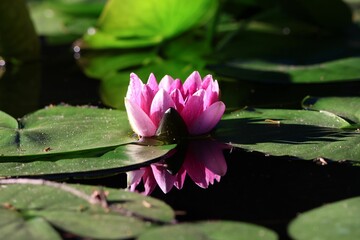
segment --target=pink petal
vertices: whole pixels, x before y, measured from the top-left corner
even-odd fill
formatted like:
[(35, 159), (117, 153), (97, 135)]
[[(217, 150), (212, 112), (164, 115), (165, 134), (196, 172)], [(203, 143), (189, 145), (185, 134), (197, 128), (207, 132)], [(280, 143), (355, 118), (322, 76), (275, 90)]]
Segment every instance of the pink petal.
[(165, 167), (154, 165), (156, 164), (151, 164), (150, 166), (152, 170), (154, 177), (161, 190), (165, 193), (168, 193), (172, 188), (174, 184), (175, 178), (174, 176), (169, 173)]
[(208, 74), (210, 75), (205, 76), (203, 79), (201, 86), (202, 89), (207, 89), (209, 85), (210, 85), (214, 82), (213, 81), (212, 75)]
[(206, 90), (204, 106), (207, 107), (211, 105), (215, 102), (219, 101), (219, 86), (217, 81), (213, 82), (206, 88)]
[(207, 133), (211, 131), (216, 125), (220, 120), (225, 110), (225, 105), (223, 102), (219, 101), (213, 104), (203, 112), (189, 125), (188, 126), (189, 133), (193, 135), (197, 135)]
[(190, 178), (199, 186), (203, 188), (207, 188), (208, 184), (205, 173), (205, 167), (202, 162), (197, 160), (196, 154), (189, 148), (187, 151), (187, 153), (184, 161), (183, 166), (185, 169)]
[(182, 84), (180, 80), (181, 79), (175, 79), (171, 85), (169, 91), (170, 92), (175, 91), (173, 90), (177, 89), (181, 91), (182, 91)]
[(167, 75), (165, 75), (161, 80), (159, 84), (159, 89), (163, 88), (166, 92), (170, 92), (171, 85), (173, 84), (174, 80), (171, 76)]
[(205, 167), (206, 168), (210, 171), (217, 175), (223, 176), (225, 175), (227, 170), (227, 166), (225, 158), (222, 150), (227, 148), (227, 145), (215, 141), (211, 141), (207, 140), (209, 141), (193, 141), (189, 146), (189, 148), (195, 149), (193, 151), (196, 155), (197, 159), (202, 161)]
[(143, 85), (142, 88), (141, 94), (141, 98), (140, 105), (144, 112), (148, 115), (150, 115), (150, 109), (152, 101), (154, 97), (155, 93), (151, 88), (149, 85)]
[(181, 115), (181, 111), (182, 112), (185, 105), (185, 102), (181, 93), (179, 89), (174, 89), (170, 94), (170, 95), (173, 100), (175, 104), (175, 108)]
[(171, 97), (170, 96), (164, 89), (160, 89), (156, 94), (152, 102), (150, 109), (150, 116), (154, 124), (154, 125), (158, 127), (160, 121), (164, 115), (165, 111), (169, 109), (171, 107), (175, 108), (175, 104)]
[(218, 81), (216, 79), (212, 84), (212, 91), (217, 93), (218, 96), (220, 92)]
[(140, 182), (145, 171), (144, 169), (140, 169), (138, 170), (127, 172), (127, 184), (130, 190), (131, 191), (135, 191), (135, 189)]
[(216, 175), (215, 178), (216, 181), (219, 182), (220, 182), (221, 176), (220, 175)]
[(195, 94), (190, 96), (185, 104), (185, 106), (182, 112), (181, 111), (181, 115), (186, 124), (188, 128), (192, 126), (194, 121), (200, 116), (203, 111), (203, 109), (205, 90), (200, 89), (202, 90), (197, 91)]
[(196, 179), (198, 186), (206, 188), (209, 184), (213, 184), (215, 180), (219, 179), (219, 172), (222, 176), (226, 173), (227, 167), (225, 159), (222, 151), (225, 145), (214, 141), (193, 141), (189, 144), (188, 148), (187, 157), (193, 161), (197, 161), (197, 163), (191, 163), (193, 164), (197, 164), (196, 168), (201, 169), (201, 175), (194, 173), (188, 165), (187, 169), (188, 173), (192, 179)]
[(174, 186), (178, 189), (182, 189), (185, 181), (186, 176), (186, 172), (184, 167), (181, 167), (181, 168), (177, 174), (176, 173), (176, 178), (174, 184)]
[(225, 160), (223, 152), (218, 149), (214, 149), (208, 148), (209, 151), (208, 151), (207, 155), (203, 158), (205, 167), (215, 174), (220, 176), (224, 176), (225, 175), (227, 171), (227, 167), (226, 160)]
[(125, 105), (130, 124), (135, 133), (136, 133), (141, 136), (145, 137), (154, 136), (157, 128), (156, 128), (149, 116), (141, 109), (142, 108), (132, 101), (126, 98), (125, 99)]
[(215, 179), (217, 175), (208, 169), (205, 169), (205, 176), (207, 184), (212, 184), (210, 185), (214, 184), (214, 179)]
[(200, 72), (194, 71), (185, 81), (183, 85), (184, 93), (187, 95), (191, 95), (195, 93), (198, 89), (200, 89), (202, 82), (201, 77), (199, 73)]
[(199, 140), (190, 142), (187, 151), (185, 160), (183, 166), (190, 177), (197, 185), (203, 188), (207, 188), (209, 184), (213, 184), (215, 180), (219, 181), (221, 177), (226, 173), (227, 167), (225, 159), (222, 151), (226, 145), (213, 141), (203, 141)]
[(147, 83), (148, 86), (155, 92), (157, 92), (159, 88), (158, 85), (157, 81), (153, 73), (152, 72), (149, 76)]
[(143, 182), (145, 190), (143, 193), (144, 195), (148, 195), (152, 193), (152, 192), (155, 188), (157, 185), (157, 184), (152, 171), (150, 167), (146, 167), (145, 174), (143, 176)]
[(143, 84), (141, 80), (135, 73), (131, 73), (130, 76), (130, 81), (128, 89), (126, 96), (126, 98), (134, 102), (139, 105), (140, 105), (140, 97), (142, 86)]

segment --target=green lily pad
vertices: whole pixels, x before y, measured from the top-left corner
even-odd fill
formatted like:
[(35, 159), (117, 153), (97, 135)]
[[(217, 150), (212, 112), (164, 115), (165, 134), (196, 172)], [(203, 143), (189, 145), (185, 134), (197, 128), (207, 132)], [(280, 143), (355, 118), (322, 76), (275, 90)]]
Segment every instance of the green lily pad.
[[(235, 79), (271, 83), (316, 83), (350, 81), (356, 81), (360, 79), (360, 75), (357, 67), (360, 62), (359, 54), (360, 50), (357, 44), (359, 40), (358, 30), (348, 31), (352, 24), (352, 14), (349, 5), (340, 0), (325, 1), (321, 0), (316, 2), (300, 0), (292, 3), (281, 1), (270, 6), (264, 7), (249, 18), (241, 19), (235, 25), (233, 17), (219, 24), (218, 28), (223, 30), (226, 34), (217, 46), (216, 57), (221, 60), (210, 68), (218, 74)], [(325, 10), (320, 12), (321, 5)], [(239, 17), (235, 14), (234, 18)]]
[(242, 79), (261, 82), (288, 83), (321, 83), (330, 82), (353, 81), (358, 81), (360, 78), (358, 67), (360, 63), (360, 57), (351, 57), (349, 58), (339, 59), (316, 64), (302, 65), (294, 65), (274, 63), (263, 61), (249, 61), (228, 63), (225, 67), (226, 70), (219, 70), (218, 73), (230, 76), (240, 76)]
[(2, 237), (10, 240), (25, 239), (33, 240), (42, 239), (46, 240), (47, 239), (61, 240), (62, 239), (58, 233), (51, 226), (48, 222), (41, 218), (32, 218), (27, 220), (22, 217), (20, 213), (16, 211), (3, 208), (0, 208), (0, 213), (2, 217), (0, 220), (0, 230)]
[(107, 0), (81, 0), (71, 1), (67, 0), (49, 1), (42, 1), (30, 0), (28, 4), (31, 16), (38, 34), (46, 37), (48, 43), (55, 44), (69, 43), (80, 37), (87, 29), (95, 24)]
[(345, 240), (360, 239), (360, 197), (356, 197), (325, 205), (307, 212), (301, 214), (290, 223), (288, 230), (293, 239), (320, 240), (331, 240), (340, 239)]
[(58, 156), (45, 156), (41, 158), (31, 159), (27, 159), (23, 157), (15, 158), (0, 158), (0, 176), (4, 177), (13, 176), (49, 175), (50, 174), (65, 174), (66, 176), (75, 175), (94, 175), (93, 171), (105, 170), (109, 170), (113, 169), (116, 172), (126, 171), (137, 168), (143, 164), (161, 157), (166, 154), (175, 147), (175, 145), (153, 146), (146, 146), (130, 144), (120, 146), (113, 150), (107, 151), (101, 154), (97, 152), (91, 152), (87, 153), (82, 152), (76, 155), (68, 154), (62, 154)]
[(303, 107), (308, 109), (317, 110), (323, 110), (331, 112), (335, 114), (351, 121), (355, 123), (360, 124), (360, 97), (324, 97), (320, 98), (314, 97), (306, 97), (303, 101)]
[(61, 106), (57, 107), (49, 107), (30, 114), (18, 120), (18, 121), (5, 113), (0, 112), (0, 156), (25, 156), (72, 152), (115, 146), (136, 141), (131, 135), (133, 134), (129, 125), (126, 112), (86, 107), (78, 107)]
[(67, 185), (62, 186), (71, 187), (85, 194), (89, 197), (96, 191), (105, 193), (108, 207), (104, 208), (97, 204), (92, 204), (82, 198), (62, 189), (44, 185), (17, 184), (15, 185), (2, 185), (0, 189), (0, 210), (2, 214), (0, 229), (1, 235), (7, 234), (14, 231), (14, 238), (10, 234), (8, 239), (17, 239), (27, 233), (26, 239), (37, 239), (39, 235), (43, 234), (41, 239), (59, 239), (56, 235), (56, 230), (49, 226), (55, 227), (69, 233), (88, 238), (115, 239), (125, 239), (134, 237), (156, 225), (154, 222), (168, 222), (172, 221), (174, 217), (174, 213), (171, 208), (164, 203), (158, 200), (138, 194), (122, 190), (106, 188), (101, 189), (93, 186)]
[(165, 239), (172, 239), (176, 240), (180, 239), (195, 240), (220, 240), (224, 239), (233, 240), (252, 239), (256, 240), (265, 239), (273, 240), (278, 239), (277, 235), (272, 231), (263, 227), (258, 226), (251, 224), (239, 222), (225, 221), (210, 221), (208, 222), (199, 222), (191, 224), (187, 223), (170, 226), (166, 226), (145, 232), (145, 233), (140, 235), (139, 240), (149, 240), (156, 239), (160, 240)]
[(355, 129), (351, 129), (351, 124), (342, 118), (332, 113), (325, 111), (292, 110), (280, 109), (245, 109), (226, 115), (220, 122), (213, 135), (218, 140), (228, 142), (230, 145), (275, 156), (292, 156), (307, 160), (319, 158), (323, 158), (340, 161), (347, 160), (360, 161), (360, 133)]
[(190, 5), (182, 1), (165, 0), (157, 1), (153, 0), (147, 1), (132, 0), (116, 1), (110, 0), (105, 7), (97, 23), (97, 27), (83, 36), (82, 48), (125, 48), (149, 46), (158, 44), (164, 40), (180, 34), (200, 24), (202, 24), (212, 16), (217, 8), (218, 1), (212, 0), (193, 0)]

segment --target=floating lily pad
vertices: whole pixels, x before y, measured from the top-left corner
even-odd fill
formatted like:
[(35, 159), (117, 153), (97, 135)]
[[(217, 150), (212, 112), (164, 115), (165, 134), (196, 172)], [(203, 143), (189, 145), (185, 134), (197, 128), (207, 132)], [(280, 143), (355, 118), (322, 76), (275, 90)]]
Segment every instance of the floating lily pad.
[(347, 58), (314, 64), (305, 65), (285, 64), (274, 63), (262, 61), (232, 62), (224, 66), (224, 69), (219, 69), (217, 73), (232, 77), (239, 78), (246, 80), (262, 82), (287, 83), (320, 83), (331, 82), (352, 81), (356, 81), (360, 79), (360, 75), (358, 69), (360, 62), (360, 58), (356, 57), (350, 57), (352, 58)]
[(0, 208), (1, 219), (0, 220), (0, 232), (2, 237), (10, 240), (25, 239), (33, 240), (44, 239), (51, 239), (58, 240), (62, 239), (60, 236), (48, 222), (41, 218), (32, 218), (27, 220), (17, 211), (4, 208)]
[[(349, 5), (340, 0), (323, 1), (306, 1), (300, 0), (292, 3), (281, 1), (266, 7), (258, 5), (259, 10), (249, 18), (242, 19), (234, 13), (234, 18), (240, 18), (236, 25), (233, 18), (225, 18), (224, 22), (220, 23), (218, 29), (224, 29), (225, 37), (218, 43), (216, 57), (222, 60), (210, 67), (218, 74), (235, 79), (242, 80), (272, 83), (316, 83), (354, 81), (360, 80), (358, 68), (360, 62), (359, 55), (360, 50), (359, 45), (359, 30), (352, 24), (355, 19)], [(319, 12), (320, 6), (326, 5), (326, 10)], [(353, 11), (357, 9), (354, 3)]]
[(288, 230), (293, 239), (302, 240), (300, 239), (313, 240), (331, 240), (340, 239), (345, 240), (360, 239), (360, 197), (356, 197), (325, 205), (307, 212), (301, 214), (291, 222)]
[(0, 156), (23, 156), (40, 155), (56, 153), (74, 152), (84, 150), (101, 148), (115, 146), (136, 141), (132, 136), (132, 131), (129, 125), (126, 112), (86, 107), (78, 107), (61, 106), (57, 107), (49, 107), (30, 114), (18, 120), (15, 119), (3, 112), (0, 112)]
[(83, 41), (80, 47), (99, 48), (125, 48), (149, 46), (158, 44), (167, 39), (180, 34), (200, 24), (203, 24), (216, 11), (218, 2), (213, 0), (196, 0), (192, 1), (191, 5), (182, 1), (165, 0), (157, 1), (153, 0), (147, 1), (130, 0), (116, 1), (110, 0), (105, 7), (94, 30), (89, 32), (83, 36)]
[(170, 226), (166, 226), (152, 230), (148, 231), (140, 236), (138, 239), (141, 240), (147, 240), (158, 239), (156, 240), (168, 239), (181, 240), (179, 239), (204, 240), (223, 240), (221, 239), (234, 240), (251, 239), (258, 240), (262, 239), (273, 240), (278, 239), (277, 235), (272, 231), (263, 227), (258, 226), (251, 224), (239, 222), (225, 221), (210, 221), (208, 222), (199, 222), (191, 224), (187, 223)]
[(102, 189), (92, 186), (66, 185), (84, 193), (89, 196), (96, 191), (103, 191), (107, 196), (108, 207), (104, 208), (97, 204), (91, 204), (83, 199), (67, 191), (49, 186), (41, 185), (32, 185), (28, 184), (22, 185), (17, 184), (15, 185), (1, 185), (0, 190), (0, 209), (1, 215), (0, 234), (8, 239), (17, 239), (24, 237), (27, 239), (59, 239), (55, 227), (69, 233), (88, 238), (115, 239), (126, 239), (134, 237), (156, 225), (154, 222), (168, 222), (172, 221), (174, 217), (174, 213), (171, 208), (164, 203), (158, 200), (138, 194), (117, 189), (104, 188)]
[(328, 111), (340, 116), (353, 122), (353, 123), (360, 124), (360, 97), (324, 97), (320, 98), (314, 97), (308, 97), (303, 100), (303, 107), (314, 110), (323, 110)]
[(107, 170), (114, 172), (119, 172), (126, 171), (137, 168), (143, 164), (161, 157), (167, 154), (176, 145), (152, 146), (144, 146), (132, 144), (129, 144), (120, 146), (113, 150), (106, 150), (102, 153), (95, 152), (91, 151), (78, 153), (77, 155), (69, 154), (63, 154), (55, 156), (45, 156), (41, 158), (32, 159), (28, 159), (24, 157), (14, 158), (0, 158), (0, 176), (25, 176), (38, 175), (61, 174), (65, 174), (65, 176), (76, 175), (76, 176), (85, 175), (94, 175), (94, 171)]
[(325, 158), (338, 161), (347, 160), (360, 161), (360, 133), (355, 129), (351, 128), (351, 124), (342, 118), (332, 113), (325, 111), (292, 110), (280, 109), (244, 109), (225, 116), (214, 133), (214, 137), (219, 140), (227, 142), (233, 146), (277, 156), (292, 156), (308, 160), (319, 158)]

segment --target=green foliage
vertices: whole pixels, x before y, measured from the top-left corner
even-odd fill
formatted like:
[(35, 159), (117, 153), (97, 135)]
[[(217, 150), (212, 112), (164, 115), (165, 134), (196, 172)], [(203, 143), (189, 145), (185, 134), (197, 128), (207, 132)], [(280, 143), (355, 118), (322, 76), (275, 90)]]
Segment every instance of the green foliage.
[[(185, 79), (185, 74), (194, 70), (217, 75), (218, 79), (226, 78), (239, 81), (251, 81), (288, 84), (299, 83), (320, 83), (350, 81), (356, 81), (360, 79), (358, 68), (360, 50), (357, 44), (360, 35), (352, 20), (352, 14), (357, 15), (356, 7), (351, 11), (349, 5), (340, 0), (322, 1), (295, 1), (291, 4), (283, 1), (227, 1), (217, 8), (215, 2), (209, 7), (199, 7), (202, 1), (198, 0), (191, 11), (186, 6), (178, 6), (177, 14), (170, 14), (172, 7), (166, 1), (136, 5), (137, 1), (122, 2), (110, 1), (104, 10), (96, 28), (84, 35), (83, 40), (76, 44), (82, 48), (98, 49), (111, 48), (124, 49), (117, 52), (82, 54), (79, 60), (87, 75), (101, 80), (101, 97), (105, 104), (120, 109), (124, 108), (122, 98), (125, 95), (129, 72), (137, 72), (145, 78), (152, 72), (161, 77), (166, 74)], [(205, 16), (201, 22), (206, 29), (196, 27), (195, 20), (199, 20), (201, 16)], [(197, 19), (184, 16), (196, 13)], [(327, 5), (321, 13), (317, 10), (323, 5)], [(145, 11), (144, 9), (156, 7), (156, 11)], [(133, 18), (126, 18), (130, 10)], [(219, 9), (213, 18), (208, 17)], [(179, 14), (186, 9), (187, 13)], [(125, 14), (119, 14), (122, 10)]]
[(47, 1), (29, 0), (29, 7), (32, 19), (38, 34), (45, 37), (49, 44), (59, 44), (72, 42), (81, 36), (87, 29), (95, 24), (105, 4), (106, 0), (81, 0), (71, 1), (67, 0)]
[(117, 48), (140, 47), (158, 44), (167, 39), (175, 36), (185, 31), (206, 21), (216, 10), (217, 4), (217, 0), (198, 0), (192, 1), (191, 5), (183, 1), (165, 0), (160, 1), (152, 0), (146, 2), (137, 0), (127, 0), (119, 1), (109, 0), (99, 19), (95, 32), (88, 32), (83, 38), (82, 47), (99, 48)]
[(10, 116), (3, 112), (0, 113), (0, 120), (2, 128), (0, 128), (0, 143), (2, 156), (28, 156), (81, 151), (82, 150), (110, 147), (133, 142), (132, 131), (128, 123), (126, 112), (100, 109), (88, 107), (78, 107), (60, 106), (58, 107), (49, 107), (28, 115), (22, 118), (18, 121)]
[(122, 111), (82, 107), (59, 106), (43, 109), (16, 120), (4, 112), (0, 112), (0, 143), (1, 147), (0, 166), (0, 176), (12, 176), (62, 174), (78, 173), (110, 169), (115, 169), (119, 172), (123, 168), (129, 169), (137, 167), (141, 164), (161, 157), (174, 147), (173, 145), (159, 146), (122, 145), (137, 141), (132, 135), (132, 131), (129, 126), (126, 113)]
[(261, 4), (254, 4), (262, 8), (250, 17), (236, 22), (231, 18), (225, 18), (219, 27), (224, 35), (217, 45), (216, 56), (223, 60), (211, 68), (218, 74), (238, 80), (243, 80), (276, 83), (314, 83), (339, 81), (359, 80), (360, 76), (356, 68), (359, 64), (359, 47), (352, 43), (360, 41), (357, 28), (352, 24), (352, 14), (349, 5), (340, 0), (324, 1), (298, 1), (281, 1), (265, 7)]
[(340, 98), (330, 99), (324, 98), (323, 102), (330, 102), (326, 106), (325, 110), (319, 105), (317, 111), (301, 110), (271, 109), (246, 109), (234, 112), (225, 116), (218, 126), (214, 134), (216, 139), (230, 143), (233, 146), (277, 156), (294, 156), (303, 159), (309, 160), (319, 158), (329, 159), (338, 161), (347, 160), (360, 161), (360, 137), (359, 132), (356, 127), (339, 116), (334, 114), (340, 105), (342, 106), (342, 115), (353, 114), (353, 108), (352, 103), (360, 103), (360, 98)]
[(158, 146), (144, 146), (132, 144), (126, 144), (118, 147), (114, 149), (92, 150), (75, 154), (62, 154), (53, 156), (33, 157), (25, 157), (13, 158), (0, 157), (0, 176), (22, 176), (57, 175), (61, 175), (61, 177), (78, 176), (89, 176), (96, 175), (93, 171), (107, 170), (108, 174), (113, 172), (116, 173), (137, 168), (144, 164), (148, 163), (161, 157), (168, 153), (172, 149), (174, 148), (174, 145)]
[[(185, 79), (194, 69), (203, 70), (207, 62), (203, 58), (209, 51), (209, 45), (207, 37), (201, 36), (205, 32), (202, 28), (199, 35), (188, 31), (196, 27), (199, 32), (199, 26), (207, 24), (217, 9), (217, 0), (206, 1), (202, 0), (196, 0), (190, 5), (181, 1), (165, 1), (149, 1), (145, 4), (141, 1), (109, 1), (100, 18), (96, 28), (84, 35), (83, 39), (75, 44), (82, 49), (115, 48), (125, 49), (130, 48), (137, 48), (133, 50), (121, 50), (102, 53), (96, 52), (82, 54), (79, 62), (88, 76), (101, 79), (101, 96), (104, 103), (115, 108), (124, 109), (123, 98), (126, 92), (129, 79), (129, 72), (134, 71), (146, 80), (152, 71), (160, 80), (165, 74), (170, 74), (175, 77)], [(145, 46), (155, 46), (148, 48), (139, 48)], [(187, 31), (187, 33), (177, 37), (177, 36)]]
[[(92, 186), (76, 185), (49, 186), (43, 183), (39, 185), (22, 184), (10, 185), (3, 185), (0, 189), (0, 208), (1, 216), (0, 233), (8, 239), (20, 239), (23, 237), (29, 239), (60, 239), (54, 227), (78, 236), (101, 239), (125, 239), (136, 236), (144, 231), (149, 229), (153, 226), (155, 222), (168, 222), (172, 221), (174, 217), (174, 213), (171, 208), (161, 201), (134, 193), (116, 189), (104, 188), (100, 189)], [(84, 195), (93, 200), (98, 192), (106, 195), (107, 207), (103, 207), (99, 204), (90, 203), (83, 198), (78, 196), (79, 192)], [(74, 195), (74, 190), (77, 191)]]
[(273, 240), (278, 239), (276, 234), (272, 231), (263, 227), (258, 226), (250, 224), (238, 222), (224, 221), (211, 221), (205, 222), (201, 222), (180, 224), (172, 226), (167, 226), (148, 231), (141, 235), (138, 239), (141, 240), (149, 240), (156, 239), (160, 240), (171, 239), (178, 240), (182, 239), (193, 240), (220, 240), (224, 239), (233, 240), (252, 239), (257, 240), (264, 239)]
[(312, 97), (306, 97), (303, 101), (303, 107), (313, 110), (323, 110), (331, 112), (337, 115), (349, 120), (355, 124), (360, 124), (360, 97), (325, 97), (320, 98)]
[(302, 240), (300, 239), (315, 240), (329, 240), (342, 239), (347, 240), (360, 238), (360, 217), (359, 219), (360, 211), (360, 197), (355, 197), (322, 206), (301, 214), (290, 223), (288, 230), (293, 239)]
[(233, 62), (220, 69), (216, 69), (217, 73), (228, 77), (245, 80), (261, 82), (276, 83), (325, 83), (330, 82), (353, 81), (358, 81), (360, 78), (358, 67), (360, 64), (360, 57), (351, 57), (348, 58), (308, 65), (294, 65), (274, 63), (264, 61)]

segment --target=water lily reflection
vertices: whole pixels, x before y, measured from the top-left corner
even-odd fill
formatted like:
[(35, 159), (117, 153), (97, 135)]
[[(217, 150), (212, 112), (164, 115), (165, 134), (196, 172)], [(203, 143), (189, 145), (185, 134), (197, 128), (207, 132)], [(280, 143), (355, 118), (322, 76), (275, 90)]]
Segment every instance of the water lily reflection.
[(154, 190), (157, 184), (164, 193), (169, 192), (174, 186), (178, 189), (182, 188), (187, 174), (200, 188), (207, 188), (210, 184), (214, 184), (215, 180), (219, 182), (222, 176), (224, 176), (227, 170), (227, 165), (223, 153), (224, 149), (228, 148), (228, 145), (210, 140), (197, 140), (195, 141), (190, 141), (185, 144), (178, 147), (176, 153), (171, 157), (160, 162), (152, 164), (135, 171), (128, 172), (128, 186), (131, 191), (136, 191), (142, 180), (144, 188), (144, 194), (148, 195)]

